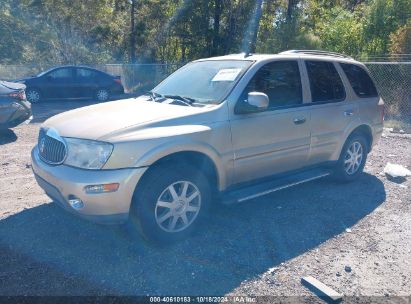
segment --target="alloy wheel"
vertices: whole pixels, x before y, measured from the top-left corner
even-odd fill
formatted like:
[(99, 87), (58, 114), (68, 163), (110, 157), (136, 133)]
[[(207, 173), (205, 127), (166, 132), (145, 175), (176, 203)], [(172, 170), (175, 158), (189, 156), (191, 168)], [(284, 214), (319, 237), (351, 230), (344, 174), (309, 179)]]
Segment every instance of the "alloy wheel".
[(347, 150), (344, 159), (344, 168), (345, 172), (349, 175), (353, 175), (354, 174), (358, 171), (361, 166), (361, 165), (363, 158), (363, 148), (360, 142), (356, 141), (353, 141)]
[(98, 100), (100, 101), (104, 101), (108, 100), (109, 94), (109, 92), (108, 91), (104, 89), (101, 89), (97, 91), (96, 95)]
[(26, 97), (29, 102), (34, 103), (35, 103), (39, 102), (40, 98), (40, 93), (38, 91), (34, 90), (28, 90), (26, 93)]
[(158, 226), (163, 230), (167, 232), (179, 232), (184, 230), (192, 224), (198, 215), (201, 207), (201, 194), (197, 186), (191, 182), (187, 181), (179, 181), (170, 185), (162, 192), (157, 200), (155, 208), (155, 219)]

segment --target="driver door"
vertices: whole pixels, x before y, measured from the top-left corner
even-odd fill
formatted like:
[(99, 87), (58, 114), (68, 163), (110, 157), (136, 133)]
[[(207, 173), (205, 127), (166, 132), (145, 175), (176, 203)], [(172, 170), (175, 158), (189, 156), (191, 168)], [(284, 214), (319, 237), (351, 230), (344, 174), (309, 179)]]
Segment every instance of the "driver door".
[(267, 109), (261, 112), (246, 113), (236, 110), (231, 120), (232, 140), (234, 151), (234, 183), (244, 182), (303, 167), (306, 163), (309, 154), (310, 142), (310, 113), (307, 106), (303, 104), (303, 93), (299, 63), (296, 59), (268, 63), (259, 69), (249, 83), (236, 104), (236, 109), (245, 108), (240, 105), (247, 101), (248, 92), (264, 92), (269, 98), (269, 105)]
[(65, 67), (63, 68), (58, 68), (43, 76), (45, 78), (43, 91), (47, 98), (66, 98), (75, 97), (74, 92), (74, 69), (70, 67)]

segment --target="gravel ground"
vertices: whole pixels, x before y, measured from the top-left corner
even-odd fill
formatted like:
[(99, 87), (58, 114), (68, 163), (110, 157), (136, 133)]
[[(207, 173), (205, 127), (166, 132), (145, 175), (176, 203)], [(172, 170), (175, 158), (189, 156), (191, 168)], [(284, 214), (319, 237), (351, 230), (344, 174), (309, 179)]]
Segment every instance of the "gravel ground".
[(356, 183), (338, 184), (326, 179), (305, 184), (239, 205), (219, 208), (206, 230), (179, 244), (165, 248), (156, 248), (148, 245), (138, 238), (130, 236), (124, 226), (103, 226), (90, 223), (66, 213), (51, 201), (36, 184), (30, 167), (30, 150), (35, 144), (40, 122), (48, 117), (66, 109), (78, 107), (83, 103), (71, 102), (63, 106), (51, 103), (34, 106), (35, 122), (1, 133), (0, 141), (0, 295), (224, 295), (285, 296), (307, 302), (320, 301), (299, 282), (302, 276), (311, 275), (346, 296), (345, 302), (366, 301), (366, 296), (383, 300), (387, 297), (411, 302), (411, 298), (394, 298), (411, 296), (411, 180), (389, 180), (382, 172), (387, 161), (411, 167), (411, 135), (385, 134), (369, 156), (364, 173)]

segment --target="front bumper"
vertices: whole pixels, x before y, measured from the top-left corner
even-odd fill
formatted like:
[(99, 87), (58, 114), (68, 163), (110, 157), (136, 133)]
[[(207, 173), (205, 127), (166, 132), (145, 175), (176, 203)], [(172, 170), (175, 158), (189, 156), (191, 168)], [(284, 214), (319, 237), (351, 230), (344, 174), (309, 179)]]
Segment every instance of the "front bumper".
[[(31, 155), (32, 159), (32, 168), (37, 181), (40, 186), (46, 193), (51, 198), (66, 210), (92, 221), (104, 223), (117, 223), (126, 221), (128, 217), (131, 202), (135, 187), (147, 168), (133, 168), (110, 170), (86, 170), (63, 165), (56, 166), (48, 165), (39, 158), (39, 152), (37, 146), (32, 151)], [(110, 183), (119, 183), (120, 185), (118, 190), (114, 192), (93, 194), (87, 194), (83, 189), (89, 185), (109, 184)], [(73, 197), (80, 198), (85, 205), (80, 209), (75, 209), (67, 202)]]

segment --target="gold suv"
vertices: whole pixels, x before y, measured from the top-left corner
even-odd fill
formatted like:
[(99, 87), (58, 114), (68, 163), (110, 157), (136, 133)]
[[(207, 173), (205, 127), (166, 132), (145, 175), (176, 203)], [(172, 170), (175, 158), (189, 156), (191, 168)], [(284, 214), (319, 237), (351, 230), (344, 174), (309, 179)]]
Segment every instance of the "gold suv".
[(317, 51), (288, 51), (279, 54), (269, 55), (238, 54), (198, 60), (186, 65), (171, 75), (151, 91), (140, 97), (94, 105), (62, 113), (47, 120), (41, 128), (37, 145), (32, 152), (33, 171), (39, 184), (51, 198), (66, 209), (83, 217), (102, 222), (136, 222), (144, 237), (156, 242), (172, 242), (186, 237), (207, 215), (212, 202), (235, 203), (253, 199), (287, 187), (331, 175), (343, 181), (353, 181), (363, 170), (367, 155), (381, 136), (383, 125), (383, 103), (364, 65), (342, 54)]

